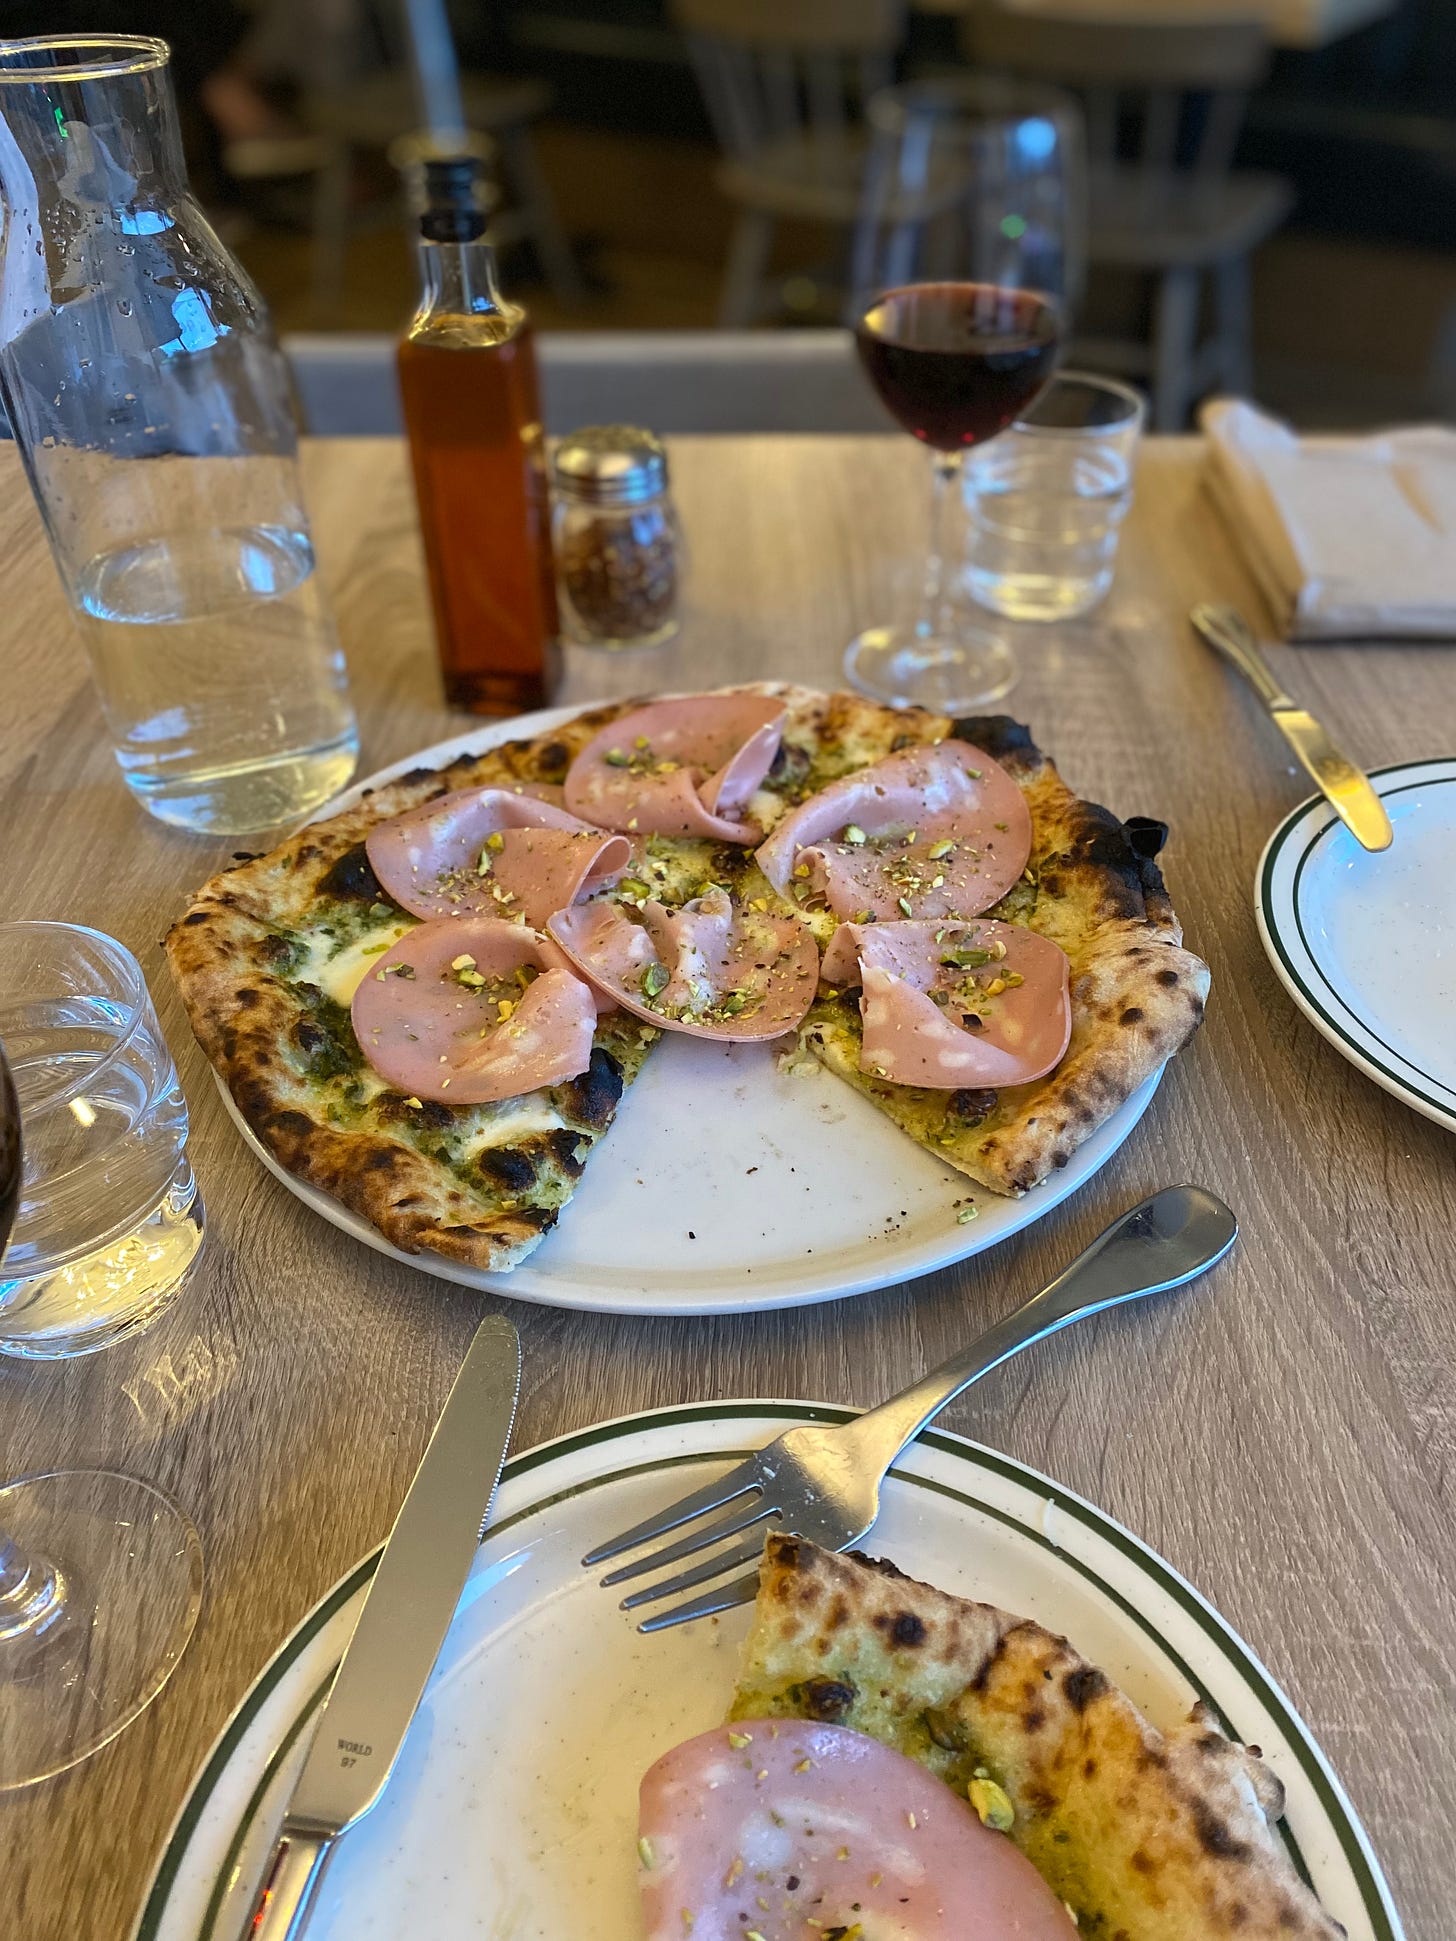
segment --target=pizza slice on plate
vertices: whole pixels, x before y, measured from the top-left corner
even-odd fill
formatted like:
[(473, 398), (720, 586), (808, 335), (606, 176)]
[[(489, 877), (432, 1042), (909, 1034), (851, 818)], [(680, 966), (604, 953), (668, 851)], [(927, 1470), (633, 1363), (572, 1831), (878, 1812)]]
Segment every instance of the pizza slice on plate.
[(817, 1932), (822, 1941), (1008, 1941), (1324, 1941), (1342, 1935), (1295, 1869), (1275, 1830), (1283, 1789), (1255, 1751), (1229, 1740), (1201, 1705), (1175, 1732), (1157, 1731), (1101, 1670), (1039, 1624), (908, 1579), (888, 1563), (827, 1552), (793, 1536), (770, 1534), (729, 1724), (669, 1752), (642, 1781), (640, 1873), (648, 1941), (720, 1941), (737, 1933), (775, 1941)]
[[(1077, 799), (1023, 727), (1007, 718), (929, 719), (943, 736), (930, 758), (902, 753), (838, 782), (828, 812), (822, 796), (786, 817), (769, 844), (769, 867), (791, 890), (800, 885), (825, 943), (824, 976), (836, 987), (817, 1001), (801, 1029), (805, 1046), (921, 1144), (983, 1185), (1003, 1194), (1022, 1193), (1055, 1169), (1196, 1031), (1210, 986), (1207, 965), (1187, 950), (1155, 857), (1167, 830), (1152, 822), (1125, 824), (1103, 807)], [(897, 765), (906, 782), (886, 787), (886, 772)]]
[[(385, 967), (411, 936), (432, 926), (386, 891), (374, 867), (370, 836), (471, 790), (494, 796), (462, 882), (450, 883), (462, 926), (483, 916), (479, 885), (501, 925), (516, 902), (493, 898), (495, 858), (532, 834), (519, 820), (524, 803), (558, 798), (571, 757), (601, 718), (587, 713), (556, 734), (502, 746), (438, 770), (420, 769), (363, 796), (352, 808), (305, 829), (264, 856), (246, 857), (207, 884), (166, 938), (169, 959), (195, 1033), (251, 1129), (282, 1167), (341, 1201), (405, 1251), (427, 1250), (482, 1269), (507, 1270), (529, 1254), (553, 1225), (659, 1033), (626, 1012), (594, 1013), (584, 1066), (573, 1075), (470, 1101), (407, 1067), (388, 1078), (371, 1064), (353, 1022), (353, 1002), (364, 983), (381, 995), (425, 987), (424, 981)], [(471, 1040), (536, 981), (540, 958), (523, 954), (502, 973), (476, 970), (464, 939), (429, 976), (470, 1009)], [(458, 812), (453, 830), (416, 832), (443, 845), (467, 829)], [(569, 881), (579, 862), (568, 854), (548, 859)], [(526, 850), (518, 857), (529, 892), (532, 865), (546, 860)], [(461, 872), (449, 863), (434, 873), (428, 889)]]

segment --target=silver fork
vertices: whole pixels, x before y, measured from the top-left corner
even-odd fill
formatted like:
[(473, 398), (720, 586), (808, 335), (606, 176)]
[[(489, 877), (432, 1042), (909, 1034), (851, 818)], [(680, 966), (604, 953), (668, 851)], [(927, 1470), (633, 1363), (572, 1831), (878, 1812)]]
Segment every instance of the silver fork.
[[(797, 1425), (714, 1481), (590, 1551), (582, 1562), (589, 1569), (693, 1522), (697, 1529), (603, 1576), (604, 1587), (668, 1567), (696, 1553), (738, 1539), (693, 1566), (627, 1595), (621, 1608), (631, 1610), (693, 1588), (758, 1559), (767, 1521), (832, 1550), (844, 1550), (867, 1534), (878, 1514), (880, 1484), (896, 1457), (955, 1395), (1026, 1347), (1105, 1308), (1185, 1284), (1224, 1257), (1237, 1236), (1237, 1223), (1229, 1207), (1207, 1190), (1187, 1185), (1162, 1190), (1122, 1215), (1048, 1286), (951, 1359), (890, 1400), (842, 1425)], [(638, 1627), (649, 1633), (752, 1601), (758, 1589), (757, 1569), (646, 1619)], [(720, 1509), (727, 1512), (705, 1524), (699, 1520)]]

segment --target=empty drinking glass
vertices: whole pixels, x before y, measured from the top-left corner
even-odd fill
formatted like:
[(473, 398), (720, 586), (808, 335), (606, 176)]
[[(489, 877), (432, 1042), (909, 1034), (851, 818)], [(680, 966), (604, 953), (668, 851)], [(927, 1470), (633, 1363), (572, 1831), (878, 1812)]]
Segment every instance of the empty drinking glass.
[(979, 604), (1013, 619), (1043, 621), (1076, 618), (1093, 609), (1110, 588), (1121, 525), (1131, 501), (1136, 450), (1146, 410), (1140, 393), (1114, 380), (1075, 371), (1062, 371), (1007, 432), (968, 458), (963, 482), (968, 528), (966, 587)]
[(91, 1352), (144, 1327), (177, 1297), (203, 1245), (203, 1209), (187, 1153), (188, 1111), (139, 966), (122, 945), (92, 929), (57, 923), (23, 921), (0, 925), (0, 1036), (12, 1069), (25, 1134), (25, 1163), (18, 1210), (9, 1246), (0, 1253), (0, 1353), (44, 1360)]
[(5, 214), (3, 287), (0, 291), (0, 391), (86, 648), (122, 775), (139, 800), (160, 819), (206, 832), (249, 832), (303, 816), (342, 786), (354, 769), (358, 740), (341, 653), (320, 588), (297, 469), (297, 432), (287, 371), (258, 294), (214, 234), (188, 190), (164, 42), (125, 36), (0, 41), (0, 184)]

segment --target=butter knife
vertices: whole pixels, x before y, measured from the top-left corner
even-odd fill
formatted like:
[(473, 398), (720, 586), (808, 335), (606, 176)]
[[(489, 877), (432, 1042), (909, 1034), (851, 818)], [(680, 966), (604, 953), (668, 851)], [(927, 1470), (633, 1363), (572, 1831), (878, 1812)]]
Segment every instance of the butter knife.
[(509, 1439), (520, 1382), (520, 1347), (516, 1330), (506, 1318), (492, 1315), (478, 1327), (390, 1534), (318, 1722), (310, 1752), (293, 1788), (264, 1882), (242, 1930), (241, 1941), (292, 1941), (301, 1933), (334, 1841), (374, 1806), (384, 1790), (447, 1632), (485, 1526)]
[(1193, 607), (1189, 619), (1200, 635), (1244, 675), (1312, 780), (1350, 832), (1367, 851), (1382, 852), (1392, 844), (1393, 830), (1383, 803), (1365, 773), (1336, 746), (1320, 723), (1285, 692), (1258, 648), (1245, 619), (1232, 606), (1206, 603)]

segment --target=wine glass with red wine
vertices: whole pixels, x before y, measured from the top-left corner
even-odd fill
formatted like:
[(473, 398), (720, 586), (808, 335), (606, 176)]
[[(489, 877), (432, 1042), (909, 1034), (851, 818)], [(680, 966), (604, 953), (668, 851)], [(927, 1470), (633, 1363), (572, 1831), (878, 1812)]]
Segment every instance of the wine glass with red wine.
[(1080, 243), (1077, 204), (1083, 177), (1077, 107), (1068, 98), (989, 77), (885, 90), (868, 109), (872, 140), (863, 210), (855, 240), (853, 323), (860, 360), (882, 401), (902, 427), (933, 452), (931, 544), (919, 614), (913, 623), (871, 627), (846, 652), (845, 672), (858, 689), (896, 705), (915, 704), (954, 714), (987, 705), (1007, 693), (1017, 674), (1005, 637), (972, 620), (958, 592), (964, 528), (960, 481), (964, 453), (1011, 426), (1051, 379), (1062, 339)]

